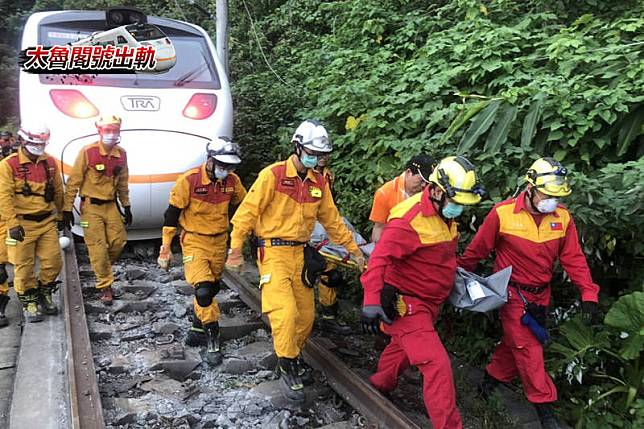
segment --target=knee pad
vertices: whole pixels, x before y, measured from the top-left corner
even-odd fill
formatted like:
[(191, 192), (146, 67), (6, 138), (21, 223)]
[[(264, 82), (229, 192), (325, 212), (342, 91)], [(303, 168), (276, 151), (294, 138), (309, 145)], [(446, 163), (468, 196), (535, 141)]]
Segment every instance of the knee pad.
[(219, 282), (212, 282), (208, 281), (206, 282), (200, 282), (195, 285), (195, 296), (197, 303), (200, 307), (208, 307), (212, 303), (213, 299), (218, 292), (220, 288)]

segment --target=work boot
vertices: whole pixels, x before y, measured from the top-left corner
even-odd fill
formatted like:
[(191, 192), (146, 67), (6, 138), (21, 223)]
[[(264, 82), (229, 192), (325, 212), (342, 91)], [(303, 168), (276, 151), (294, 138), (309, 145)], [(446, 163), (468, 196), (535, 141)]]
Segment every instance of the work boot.
[(487, 371), (484, 371), (484, 376), (482, 382), (479, 384), (478, 389), (479, 395), (485, 400), (489, 399), (489, 398), (501, 382), (495, 378), (490, 375)]
[(9, 325), (9, 321), (5, 314), (5, 310), (10, 298), (6, 295), (2, 294), (1, 296), (0, 294), (0, 327), (4, 327), (8, 325)]
[(543, 429), (568, 429), (568, 427), (560, 422), (555, 415), (551, 403), (546, 403), (536, 404), (536, 403), (532, 405), (534, 405), (540, 420)]
[(29, 323), (39, 322), (43, 320), (43, 316), (41, 311), (38, 305), (37, 298), (37, 290), (31, 289), (23, 294), (18, 294), (18, 297), (23, 306), (23, 311), (25, 320)]
[(337, 319), (338, 308), (338, 304), (337, 302), (330, 306), (322, 306), (321, 318), (319, 322), (320, 329), (323, 331), (338, 335), (348, 335), (352, 333), (352, 328)]
[(313, 369), (304, 362), (302, 358), (298, 356), (296, 359), (297, 365), (297, 372), (302, 381), (303, 385), (310, 385), (314, 382), (313, 375)]
[(186, 346), (193, 347), (207, 347), (207, 338), (201, 322), (195, 315), (193, 318), (193, 323), (186, 337), (184, 342)]
[(37, 297), (38, 303), (44, 313), (48, 315), (54, 315), (58, 314), (58, 307), (54, 304), (53, 299), (53, 294), (58, 288), (58, 282), (53, 282), (46, 284), (42, 284), (38, 282), (39, 287), (37, 289), (38, 294)]
[(99, 298), (102, 303), (107, 306), (111, 306), (113, 302), (113, 292), (111, 286), (109, 286), (99, 290)]
[(205, 333), (207, 344), (206, 360), (210, 365), (215, 366), (220, 365), (223, 360), (223, 356), (220, 349), (220, 343), (219, 326), (218, 322), (215, 322), (204, 325), (203, 329)]
[(285, 358), (278, 358), (278, 372), (280, 376), (280, 388), (286, 399), (297, 403), (301, 403), (305, 401), (304, 385), (298, 373), (297, 359)]

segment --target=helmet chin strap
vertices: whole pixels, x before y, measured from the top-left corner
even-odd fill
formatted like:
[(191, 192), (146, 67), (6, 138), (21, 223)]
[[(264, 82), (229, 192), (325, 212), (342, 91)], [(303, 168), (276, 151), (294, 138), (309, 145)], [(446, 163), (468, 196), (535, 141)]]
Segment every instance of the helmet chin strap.
[(438, 206), (438, 210), (437, 210), (440, 217), (444, 220), (446, 220), (442, 212), (443, 207), (446, 200), (446, 196), (445, 192), (442, 192), (442, 195), (440, 199), (433, 198), (431, 195), (431, 189), (429, 198), (432, 202), (437, 204)]
[(530, 191), (528, 197), (529, 202), (534, 212), (539, 213), (541, 213), (540, 212), (536, 206), (533, 201), (536, 190), (536, 189), (534, 186), (530, 188)]

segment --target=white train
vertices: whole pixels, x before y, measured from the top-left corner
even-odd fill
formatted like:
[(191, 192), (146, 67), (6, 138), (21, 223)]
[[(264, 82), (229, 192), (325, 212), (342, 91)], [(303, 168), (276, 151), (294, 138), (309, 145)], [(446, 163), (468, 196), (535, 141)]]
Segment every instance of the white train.
[(155, 51), (155, 57), (156, 63), (154, 68), (147, 72), (165, 72), (172, 68), (176, 63), (176, 53), (173, 45), (170, 39), (156, 25), (145, 23), (125, 25), (102, 32), (94, 32), (90, 36), (71, 43), (72, 45), (89, 46), (127, 46), (132, 48), (136, 48), (147, 45), (153, 47)]
[[(100, 114), (115, 114), (122, 117), (121, 146), (127, 151), (130, 176), (130, 190), (134, 223), (128, 230), (128, 239), (135, 240), (159, 237), (170, 189), (179, 175), (203, 162), (207, 140), (223, 135), (232, 136), (232, 101), (228, 81), (209, 36), (201, 27), (181, 21), (148, 16), (148, 22), (158, 27), (171, 40), (176, 52), (176, 65), (166, 72), (158, 74), (54, 75), (20, 73), (20, 111), (22, 120), (36, 117), (44, 120), (51, 130), (51, 139), (47, 151), (60, 161), (64, 174), (69, 173), (80, 147), (97, 140), (95, 121)], [(23, 32), (22, 49), (39, 44), (47, 46), (68, 44), (88, 37), (94, 32), (109, 29), (104, 11), (56, 11), (35, 13), (27, 21)], [(123, 21), (119, 24), (141, 22), (122, 15)], [(82, 229), (76, 224), (73, 232), (82, 235)]]

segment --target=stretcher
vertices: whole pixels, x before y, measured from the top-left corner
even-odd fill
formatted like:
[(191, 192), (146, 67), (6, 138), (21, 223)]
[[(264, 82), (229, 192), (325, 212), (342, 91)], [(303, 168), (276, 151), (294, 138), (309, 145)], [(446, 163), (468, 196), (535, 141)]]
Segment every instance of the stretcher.
[[(357, 269), (356, 264), (350, 258), (350, 254), (346, 248), (331, 242), (325, 229), (319, 222), (316, 222), (313, 232), (309, 241), (310, 245), (319, 251), (320, 254), (329, 262), (349, 268)], [(366, 261), (373, 250), (376, 243), (371, 243), (366, 240), (358, 233), (350, 222), (345, 218), (343, 218), (344, 223), (352, 233), (354, 240), (365, 256)]]

